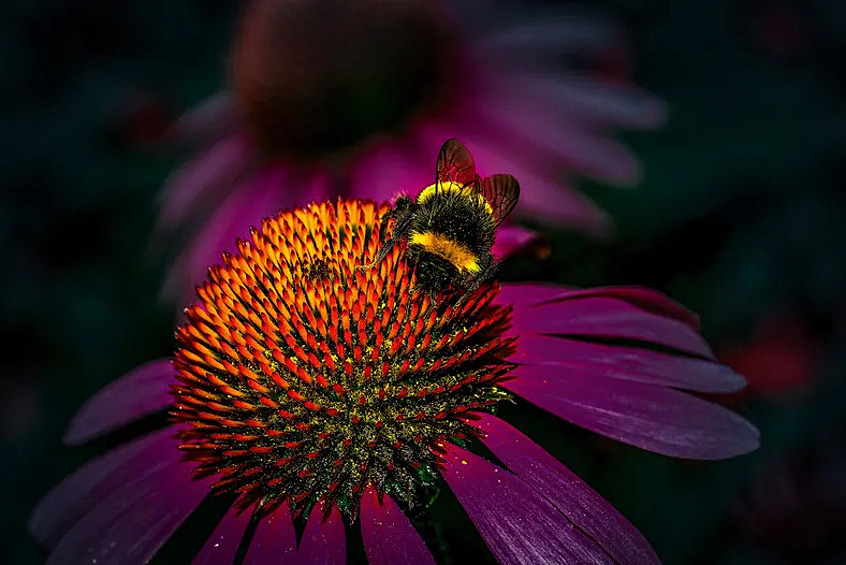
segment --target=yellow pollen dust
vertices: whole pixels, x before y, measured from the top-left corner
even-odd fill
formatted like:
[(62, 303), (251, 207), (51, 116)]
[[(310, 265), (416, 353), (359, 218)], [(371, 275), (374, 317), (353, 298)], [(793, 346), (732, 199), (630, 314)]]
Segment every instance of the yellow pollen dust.
[(453, 241), (444, 235), (426, 231), (428, 232), (416, 232), (411, 235), (409, 243), (419, 245), (429, 252), (445, 259), (455, 266), (461, 271), (465, 271), (474, 274), (480, 271), (476, 255), (471, 252), (468, 248), (460, 243)]

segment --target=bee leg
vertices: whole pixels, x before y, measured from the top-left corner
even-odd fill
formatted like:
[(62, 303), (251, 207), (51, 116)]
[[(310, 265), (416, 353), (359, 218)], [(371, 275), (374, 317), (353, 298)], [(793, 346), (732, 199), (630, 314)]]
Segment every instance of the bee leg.
[(393, 247), (395, 243), (395, 239), (391, 237), (382, 245), (372, 263), (367, 265), (359, 265), (355, 267), (355, 270), (368, 269), (376, 266), (386, 257)]

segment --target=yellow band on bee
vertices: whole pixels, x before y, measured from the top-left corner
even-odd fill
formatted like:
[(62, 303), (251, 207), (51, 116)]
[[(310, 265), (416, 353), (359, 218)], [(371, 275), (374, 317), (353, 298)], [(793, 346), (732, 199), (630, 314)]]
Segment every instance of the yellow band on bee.
[(429, 252), (433, 254), (441, 257), (448, 261), (461, 271), (465, 271), (474, 274), (479, 272), (480, 268), (476, 257), (467, 247), (460, 243), (451, 240), (446, 236), (428, 231), (426, 232), (418, 232), (412, 233), (410, 238), (409, 243), (419, 245)]
[[(461, 184), (453, 182), (445, 182), (440, 184), (439, 193), (445, 193), (462, 194), (468, 198), (476, 200), (479, 204), (483, 205), (489, 214), (493, 214), (492, 208), (483, 195), (468, 188)], [(430, 185), (419, 193), (416, 203), (421, 204), (429, 200), (436, 192), (436, 185)]]

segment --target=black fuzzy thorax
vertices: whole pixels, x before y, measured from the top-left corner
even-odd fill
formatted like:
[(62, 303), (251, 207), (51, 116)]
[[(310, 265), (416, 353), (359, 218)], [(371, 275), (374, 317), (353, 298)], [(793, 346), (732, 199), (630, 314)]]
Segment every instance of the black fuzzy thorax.
[(445, 236), (455, 242), (462, 244), (474, 254), (483, 259), (490, 253), (495, 237), (496, 226), (492, 217), (483, 204), (476, 199), (461, 194), (447, 193), (433, 196), (421, 204), (417, 205), (412, 231), (422, 233), (427, 231)]

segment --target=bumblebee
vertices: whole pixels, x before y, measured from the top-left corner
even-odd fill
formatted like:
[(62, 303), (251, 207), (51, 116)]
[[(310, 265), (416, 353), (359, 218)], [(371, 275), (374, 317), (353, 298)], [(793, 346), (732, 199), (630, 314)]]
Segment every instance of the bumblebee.
[(519, 196), (519, 184), (513, 176), (499, 173), (484, 179), (477, 174), (472, 156), (463, 144), (455, 138), (445, 142), (439, 153), (434, 184), (422, 190), (415, 199), (405, 195), (400, 196), (389, 213), (395, 222), (391, 235), (379, 250), (371, 267), (381, 262), (397, 242), (407, 240), (405, 259), (416, 268), (418, 288), (431, 294), (452, 291), (467, 295), (494, 274), (497, 265), (492, 252), (497, 226), (513, 211)]

